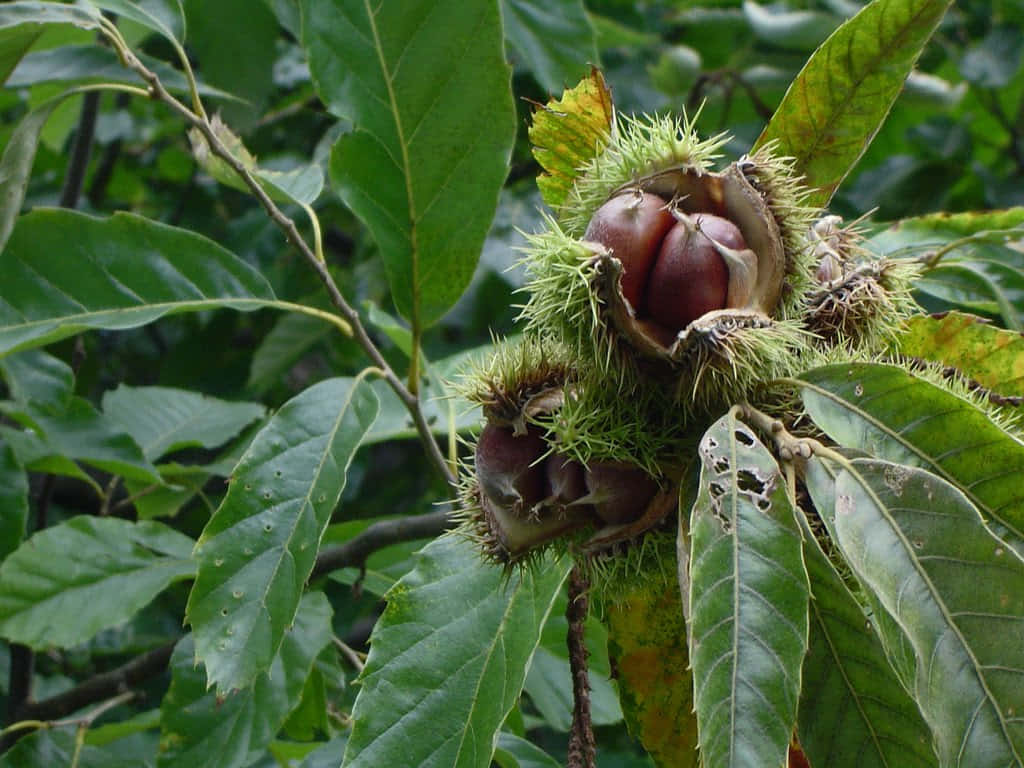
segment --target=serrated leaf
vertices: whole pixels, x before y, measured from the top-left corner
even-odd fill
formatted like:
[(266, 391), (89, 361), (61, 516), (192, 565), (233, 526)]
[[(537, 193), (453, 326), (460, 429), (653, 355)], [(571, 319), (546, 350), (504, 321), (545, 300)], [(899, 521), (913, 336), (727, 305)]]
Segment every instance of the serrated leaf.
[(571, 82), (575, 82), (591, 68), (600, 65), (593, 28), (581, 0), (556, 0), (552, 3), (541, 0), (502, 0), (502, 15), (507, 39), (519, 58), (522, 66), (532, 72), (540, 85), (550, 93), (557, 92)]
[(377, 767), (384, 765), (415, 765), (421, 768), (488, 768), (497, 731), (519, 697), (530, 658), (539, 641), (540, 632), (570, 567), (567, 559), (539, 562), (538, 567), (505, 574), (502, 569), (484, 563), (474, 545), (451, 533), (432, 542), (421, 551), (416, 567), (388, 593), (388, 604), (371, 637), (371, 651), (360, 679), (360, 690), (353, 712), (354, 722), (343, 765), (349, 768)]
[(160, 387), (129, 387), (122, 385), (116, 389), (108, 391), (103, 395), (102, 408), (109, 421), (134, 439), (138, 443), (147, 459), (154, 461), (168, 453), (187, 447), (216, 448), (235, 436), (251, 423), (265, 415), (266, 409), (262, 404), (251, 402), (230, 402), (192, 391)]
[(776, 140), (779, 154), (795, 158), (795, 169), (815, 191), (808, 202), (815, 205), (827, 204), (835, 190), (863, 153), (883, 123), (919, 55), (949, 6), (952, 0), (873, 0), (834, 32), (815, 52), (793, 82), (775, 113), (755, 143), (754, 149)]
[(34, 210), (18, 220), (6, 248), (0, 254), (0, 272), (5, 276), (0, 285), (0, 355), (62, 339), (88, 329), (124, 329), (142, 325), (172, 313), (224, 307), (245, 311), (278, 305), (267, 281), (250, 266), (206, 237), (122, 212), (101, 220), (69, 210)]
[(656, 582), (637, 585), (608, 607), (606, 617), (609, 633), (609, 654), (614, 664), (622, 709), (631, 734), (640, 741), (656, 765), (675, 768), (685, 768), (699, 765), (697, 729), (693, 698), (693, 679), (689, 666), (686, 629), (680, 592), (676, 584), (661, 584)]
[(873, 252), (889, 257), (914, 257), (927, 263), (927, 270), (915, 283), (916, 289), (944, 301), (975, 311), (1001, 315), (1007, 326), (1016, 330), (1024, 329), (1024, 271), (1020, 264), (1020, 252), (1009, 246), (1024, 238), (1024, 206), (1005, 210), (949, 214), (933, 214), (899, 221), (868, 239), (865, 244)]
[(28, 515), (28, 498), (29, 492), (28, 479), (24, 468), (18, 463), (11, 447), (0, 440), (0, 562), (19, 547), (25, 535)]
[(10, 395), (16, 402), (23, 406), (33, 404), (51, 413), (63, 413), (69, 405), (73, 393), (74, 381), (74, 374), (71, 368), (61, 360), (41, 350), (34, 349), (23, 351), (0, 358), (0, 372), (7, 384)]
[(808, 528), (804, 530), (804, 559), (811, 586), (809, 645), (802, 669), (802, 682), (798, 718), (799, 743), (812, 764), (836, 768), (858, 768), (869, 765), (884, 768), (935, 768), (938, 764), (931, 747), (931, 735), (914, 702), (902, 687), (866, 615)]
[(1021, 681), (1024, 665), (1024, 563), (986, 530), (977, 511), (960, 490), (926, 471), (881, 461), (855, 460), (852, 469), (844, 468), (837, 477), (835, 525), (838, 545), (862, 584), (872, 591), (912, 644), (917, 659), (913, 695), (932, 731), (941, 765), (981, 768), (1024, 765), (1024, 693)]
[(76, 741), (76, 729), (69, 725), (61, 728), (40, 729), (24, 737), (12, 748), (0, 757), (0, 768), (50, 768), (75, 765), (79, 768), (151, 768), (147, 764), (140, 765), (138, 761), (132, 758), (124, 758), (118, 755), (115, 750), (86, 745), (79, 750)]
[(296, 612), (305, 582), (310, 575), (323, 533), (344, 489), (348, 465), (377, 415), (377, 399), (361, 379), (337, 378), (317, 383), (286, 403), (257, 435), (237, 465), (226, 497), (203, 531), (194, 552), (200, 568), (189, 598), (186, 617), (193, 628), (198, 659), (205, 664), (209, 683), (220, 693), (247, 686), (269, 667)]
[(298, 703), (316, 657), (331, 640), (331, 606), (322, 592), (313, 592), (305, 595), (268, 669), (257, 677), (249, 687), (222, 699), (207, 689), (205, 672), (196, 666), (194, 641), (191, 635), (179, 642), (171, 659), (172, 681), (162, 705), (160, 768), (194, 768), (198, 766), (216, 766), (220, 768), (242, 768), (263, 755), (285, 721), (289, 713)]
[(499, 1), (423, 0), (377, 4), (362, 0), (303, 0), (303, 39), (317, 91), (332, 112), (353, 121), (356, 130), (341, 137), (331, 152), (330, 170), (331, 183), (349, 208), (367, 225), (379, 246), (396, 308), (417, 330), (433, 324), (453, 305), (469, 284), (497, 206), (515, 136), (515, 112), (510, 86), (511, 70), (504, 60)]
[(196, 568), (190, 557), (193, 540), (166, 526), (150, 521), (135, 523), (120, 519), (80, 516), (34, 534), (0, 565), (0, 636), (39, 649), (55, 647), (67, 648), (88, 640), (100, 630), (127, 620), (172, 583), (193, 577)]
[(537, 180), (544, 202), (557, 211), (566, 199), (582, 167), (605, 148), (610, 140), (615, 121), (615, 114), (610, 91), (601, 73), (595, 70), (575, 87), (564, 92), (561, 99), (551, 101), (535, 110), (528, 133), (534, 157), (544, 170)]
[(802, 398), (810, 418), (840, 445), (859, 450), (877, 458), (923, 468), (961, 488), (990, 524), (1018, 553), (1024, 553), (1024, 485), (1020, 481), (1024, 468), (1024, 443), (998, 427), (976, 406), (897, 367), (871, 364), (846, 364), (821, 367), (803, 374)]
[(730, 413), (714, 423), (701, 440), (699, 452), (702, 463), (699, 493), (690, 518), (689, 598), (690, 648), (702, 765), (706, 768), (725, 766), (777, 766), (785, 761), (797, 712), (801, 666), (808, 638), (808, 586), (802, 558), (801, 535), (782, 475), (774, 459), (749, 428)]
[(71, 398), (64, 410), (58, 411), (31, 403), (23, 407), (14, 407), (0, 402), (0, 411), (19, 422), (26, 430), (20, 432), (5, 426), (0, 426), (0, 432), (15, 450), (21, 463), (32, 470), (47, 471), (40, 463), (56, 459), (84, 463), (110, 473), (146, 482), (160, 482), (160, 477), (156, 469), (143, 455), (141, 450), (131, 437), (123, 432), (96, 410), (89, 401), (76, 396)]
[(953, 366), (967, 377), (998, 394), (1009, 396), (1024, 396), (1024, 337), (1019, 333), (994, 327), (982, 318), (958, 312), (950, 312), (936, 316), (915, 315), (907, 321), (899, 340), (900, 354)]

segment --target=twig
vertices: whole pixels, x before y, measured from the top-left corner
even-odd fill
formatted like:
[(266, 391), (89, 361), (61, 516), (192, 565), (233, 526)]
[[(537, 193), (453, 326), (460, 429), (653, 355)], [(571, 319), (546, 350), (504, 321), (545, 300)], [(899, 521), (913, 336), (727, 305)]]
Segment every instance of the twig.
[(596, 761), (596, 745), (591, 718), (589, 677), (587, 664), (588, 652), (585, 645), (584, 628), (589, 606), (588, 593), (589, 583), (577, 565), (569, 574), (567, 617), (569, 623), (567, 638), (574, 703), (568, 750), (567, 768), (594, 768)]
[(311, 266), (325, 287), (334, 306), (351, 327), (355, 338), (376, 367), (380, 368), (384, 378), (409, 412), (422, 442), (433, 465), (450, 486), (455, 487), (456, 480), (423, 414), (418, 396), (397, 375), (369, 336), (357, 311), (344, 298), (324, 263), (309, 246), (298, 231), (295, 222), (281, 211), (243, 162), (233, 155), (216, 134), (210, 121), (199, 108), (194, 112), (168, 92), (157, 75), (146, 67), (124, 43), (123, 39), (110, 37), (125, 65), (139, 75), (148, 85), (151, 98), (164, 103), (203, 135), (211, 152), (225, 161), (250, 189), (274, 223), (278, 226)]
[(356, 670), (360, 675), (365, 667), (365, 656), (360, 654), (335, 635), (332, 639), (334, 644)]
[(126, 691), (104, 702), (89, 712), (79, 717), (57, 720), (26, 719), (13, 723), (0, 731), (0, 735), (7, 736), (23, 731), (30, 730), (58, 728), (74, 725), (82, 729), (86, 729), (101, 716), (106, 712), (134, 698), (136, 694), (131, 691)]
[(169, 662), (176, 642), (171, 642), (138, 656), (120, 667), (97, 675), (62, 693), (41, 701), (24, 703), (17, 713), (17, 719), (47, 721), (67, 716), (93, 703), (124, 694), (127, 688), (164, 672)]
[(84, 94), (79, 121), (59, 203), (61, 207), (73, 209), (77, 206), (83, 186), (92, 148), (100, 96), (99, 91), (91, 91)]
[(363, 532), (342, 545), (320, 551), (310, 578), (316, 578), (332, 571), (346, 567), (363, 565), (370, 554), (387, 546), (402, 542), (435, 537), (453, 526), (454, 520), (451, 514), (446, 509), (431, 513), (378, 522), (367, 527)]

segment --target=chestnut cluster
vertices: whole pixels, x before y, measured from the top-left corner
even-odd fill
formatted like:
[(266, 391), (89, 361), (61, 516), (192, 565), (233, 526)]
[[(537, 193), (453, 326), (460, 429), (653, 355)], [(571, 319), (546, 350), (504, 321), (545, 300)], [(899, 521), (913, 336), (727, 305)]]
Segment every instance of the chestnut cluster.
[(636, 188), (617, 195), (598, 208), (589, 223), (583, 239), (604, 246), (622, 264), (621, 291), (636, 315), (657, 337), (672, 338), (695, 320), (709, 312), (727, 308), (730, 277), (728, 263), (722, 254), (746, 250), (747, 245), (738, 227), (729, 220), (710, 213), (687, 213), (655, 194)]
[(552, 452), (537, 427), (529, 426), (524, 434), (518, 434), (510, 427), (488, 422), (481, 432), (476, 447), (475, 468), (480, 497), (480, 506), (498, 546), (492, 551), (503, 559), (513, 560), (544, 542), (590, 525), (598, 528), (627, 525), (641, 519), (659, 490), (658, 482), (637, 466), (614, 461), (592, 461), (586, 466), (572, 459)]

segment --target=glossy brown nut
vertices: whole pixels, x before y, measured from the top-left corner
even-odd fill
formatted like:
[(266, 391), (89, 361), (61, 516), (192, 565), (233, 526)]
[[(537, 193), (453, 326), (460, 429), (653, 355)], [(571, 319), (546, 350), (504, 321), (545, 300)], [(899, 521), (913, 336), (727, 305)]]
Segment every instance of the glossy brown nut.
[(555, 504), (563, 506), (576, 501), (586, 494), (587, 490), (585, 482), (583, 465), (576, 461), (559, 455), (553, 455), (548, 457), (545, 463), (545, 468), (548, 496)]
[(737, 227), (726, 219), (709, 214), (696, 214), (682, 218), (666, 235), (648, 281), (646, 299), (647, 311), (651, 318), (674, 332), (682, 330), (695, 320), (708, 312), (725, 308), (729, 285), (729, 270), (725, 261), (709, 237), (731, 250), (744, 250), (746, 245)]
[(548, 449), (540, 434), (530, 428), (525, 435), (516, 436), (511, 428), (488, 423), (481, 432), (476, 448), (476, 473), (481, 492), (497, 505), (525, 513), (545, 498), (546, 482), (544, 463), (539, 460)]
[(585, 474), (588, 495), (584, 498), (592, 504), (597, 515), (607, 524), (615, 525), (628, 523), (640, 518), (659, 489), (657, 481), (635, 465), (618, 462), (603, 462), (599, 461), (590, 463)]
[(619, 195), (604, 203), (595, 213), (588, 225), (583, 240), (602, 244), (622, 263), (623, 271), (621, 282), (623, 295), (637, 313), (641, 312), (645, 286), (663, 239), (675, 223), (675, 219), (669, 210), (666, 201), (659, 196), (637, 190), (632, 190)]

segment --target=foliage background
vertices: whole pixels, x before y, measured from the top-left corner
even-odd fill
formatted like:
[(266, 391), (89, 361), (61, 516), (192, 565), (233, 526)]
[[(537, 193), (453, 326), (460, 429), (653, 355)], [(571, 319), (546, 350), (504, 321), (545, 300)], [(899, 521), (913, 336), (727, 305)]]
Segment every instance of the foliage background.
[[(812, 50), (860, 5), (849, 0), (781, 4), (636, 2), (614, 0), (503, 0), (506, 53), (513, 66), (516, 140), (496, 216), (468, 291), (422, 338), (424, 356), (446, 375), (471, 351), (512, 330), (521, 276), (515, 266), (518, 232), (539, 227), (541, 205), (526, 136), (530, 106), (577, 82), (594, 64), (602, 68), (621, 111), (701, 110), (701, 132), (731, 131), (727, 152), (736, 158), (749, 148)], [(1024, 205), (1024, 3), (961, 1), (947, 14), (884, 126), (833, 201), (832, 209), (851, 219), (867, 213), (884, 221), (932, 212), (995, 209)], [(56, 108), (45, 126), (27, 190), (25, 208), (66, 204), (97, 215), (124, 209), (208, 236), (259, 269), (281, 299), (323, 305), (320, 283), (249, 196), (217, 182), (196, 163), (182, 121), (158, 104), (114, 93), (97, 97), (73, 97)], [(51, 345), (47, 352), (74, 368), (74, 394), (107, 412), (118, 387), (177, 387), (273, 410), (318, 380), (356, 374), (366, 365), (361, 349), (312, 317), (261, 312), (207, 312), (171, 317), (137, 330), (91, 332)], [(188, 51), (208, 99), (266, 169), (289, 171), (312, 160), (327, 172), (331, 145), (352, 126), (318, 101), (300, 38), (299, 6), (294, 0), (187, 0)], [(380, 434), (352, 458), (336, 521), (327, 530), (323, 547), (340, 547), (378, 521), (433, 514), (447, 493), (411, 432), (401, 405), (381, 388)], [(36, 654), (32, 696), (43, 701), (135, 658), (168, 648), (181, 637), (188, 583), (178, 581), (130, 619), (71, 649)], [(326, 635), (318, 647), (301, 649), (313, 671), (282, 731), (269, 734), (234, 765), (334, 765), (329, 752), (305, 754), (334, 735), (344, 736), (355, 693), (355, 669)], [(329, 187), (316, 198), (328, 267), (352, 304), (361, 308), (388, 360), (400, 371), (407, 366), (408, 335), (398, 320), (377, 242)], [(136, 504), (122, 502), (145, 487), (144, 479), (127, 480), (112, 502), (114, 517), (158, 517), (195, 539), (227, 491), (225, 467), (241, 454), (265, 412), (255, 406), (206, 444), (194, 440), (168, 457), (203, 470), (181, 474), (183, 491), (148, 494)], [(497, 758), (501, 766), (552, 765), (552, 757), (530, 754), (522, 735), (562, 762), (571, 707), (562, 605), (555, 605)], [(89, 31), (58, 25), (45, 30), (17, 66), (0, 68), (7, 81), (0, 93), (0, 143), (6, 143), (23, 115), (73, 83), (108, 79), (114, 58)], [(204, 679), (190, 679), (187, 649), (179, 647), (169, 664), (183, 672), (173, 685), (165, 663), (137, 684), (142, 695), (106, 713), (89, 734), (81, 764), (155, 765), (161, 737), (159, 707), (176, 697), (201, 696)], [(398, 542), (371, 553), (364, 572), (349, 566), (317, 577), (330, 604), (304, 604), (302, 616), (330, 615), (330, 634), (361, 651), (382, 608), (381, 593), (411, 568), (422, 539)], [(647, 766), (648, 759), (626, 734), (608, 671), (601, 626), (592, 621), (594, 703), (602, 766)], [(81, 481), (32, 473), (30, 530), (102, 509)], [(32, 758), (25, 741), (0, 764), (39, 765), (73, 748), (73, 727), (32, 736)], [(170, 63), (175, 59), (165, 40), (129, 20), (120, 21), (122, 32), (142, 52)], [(15, 711), (10, 682), (20, 663), (7, 642), (0, 643), (0, 704)], [(82, 194), (70, 200), (73, 149), (91, 133)], [(1019, 329), (1019, 313), (1002, 312), (999, 300), (976, 307)], [(929, 309), (943, 309), (950, 294), (937, 290), (918, 297)], [(7, 367), (3, 376), (12, 401), (18, 379)], [(300, 208), (288, 210), (308, 236)], [(452, 415), (439, 405), (430, 412), (441, 421)], [(473, 424), (475, 414), (458, 412), (459, 424)]]

